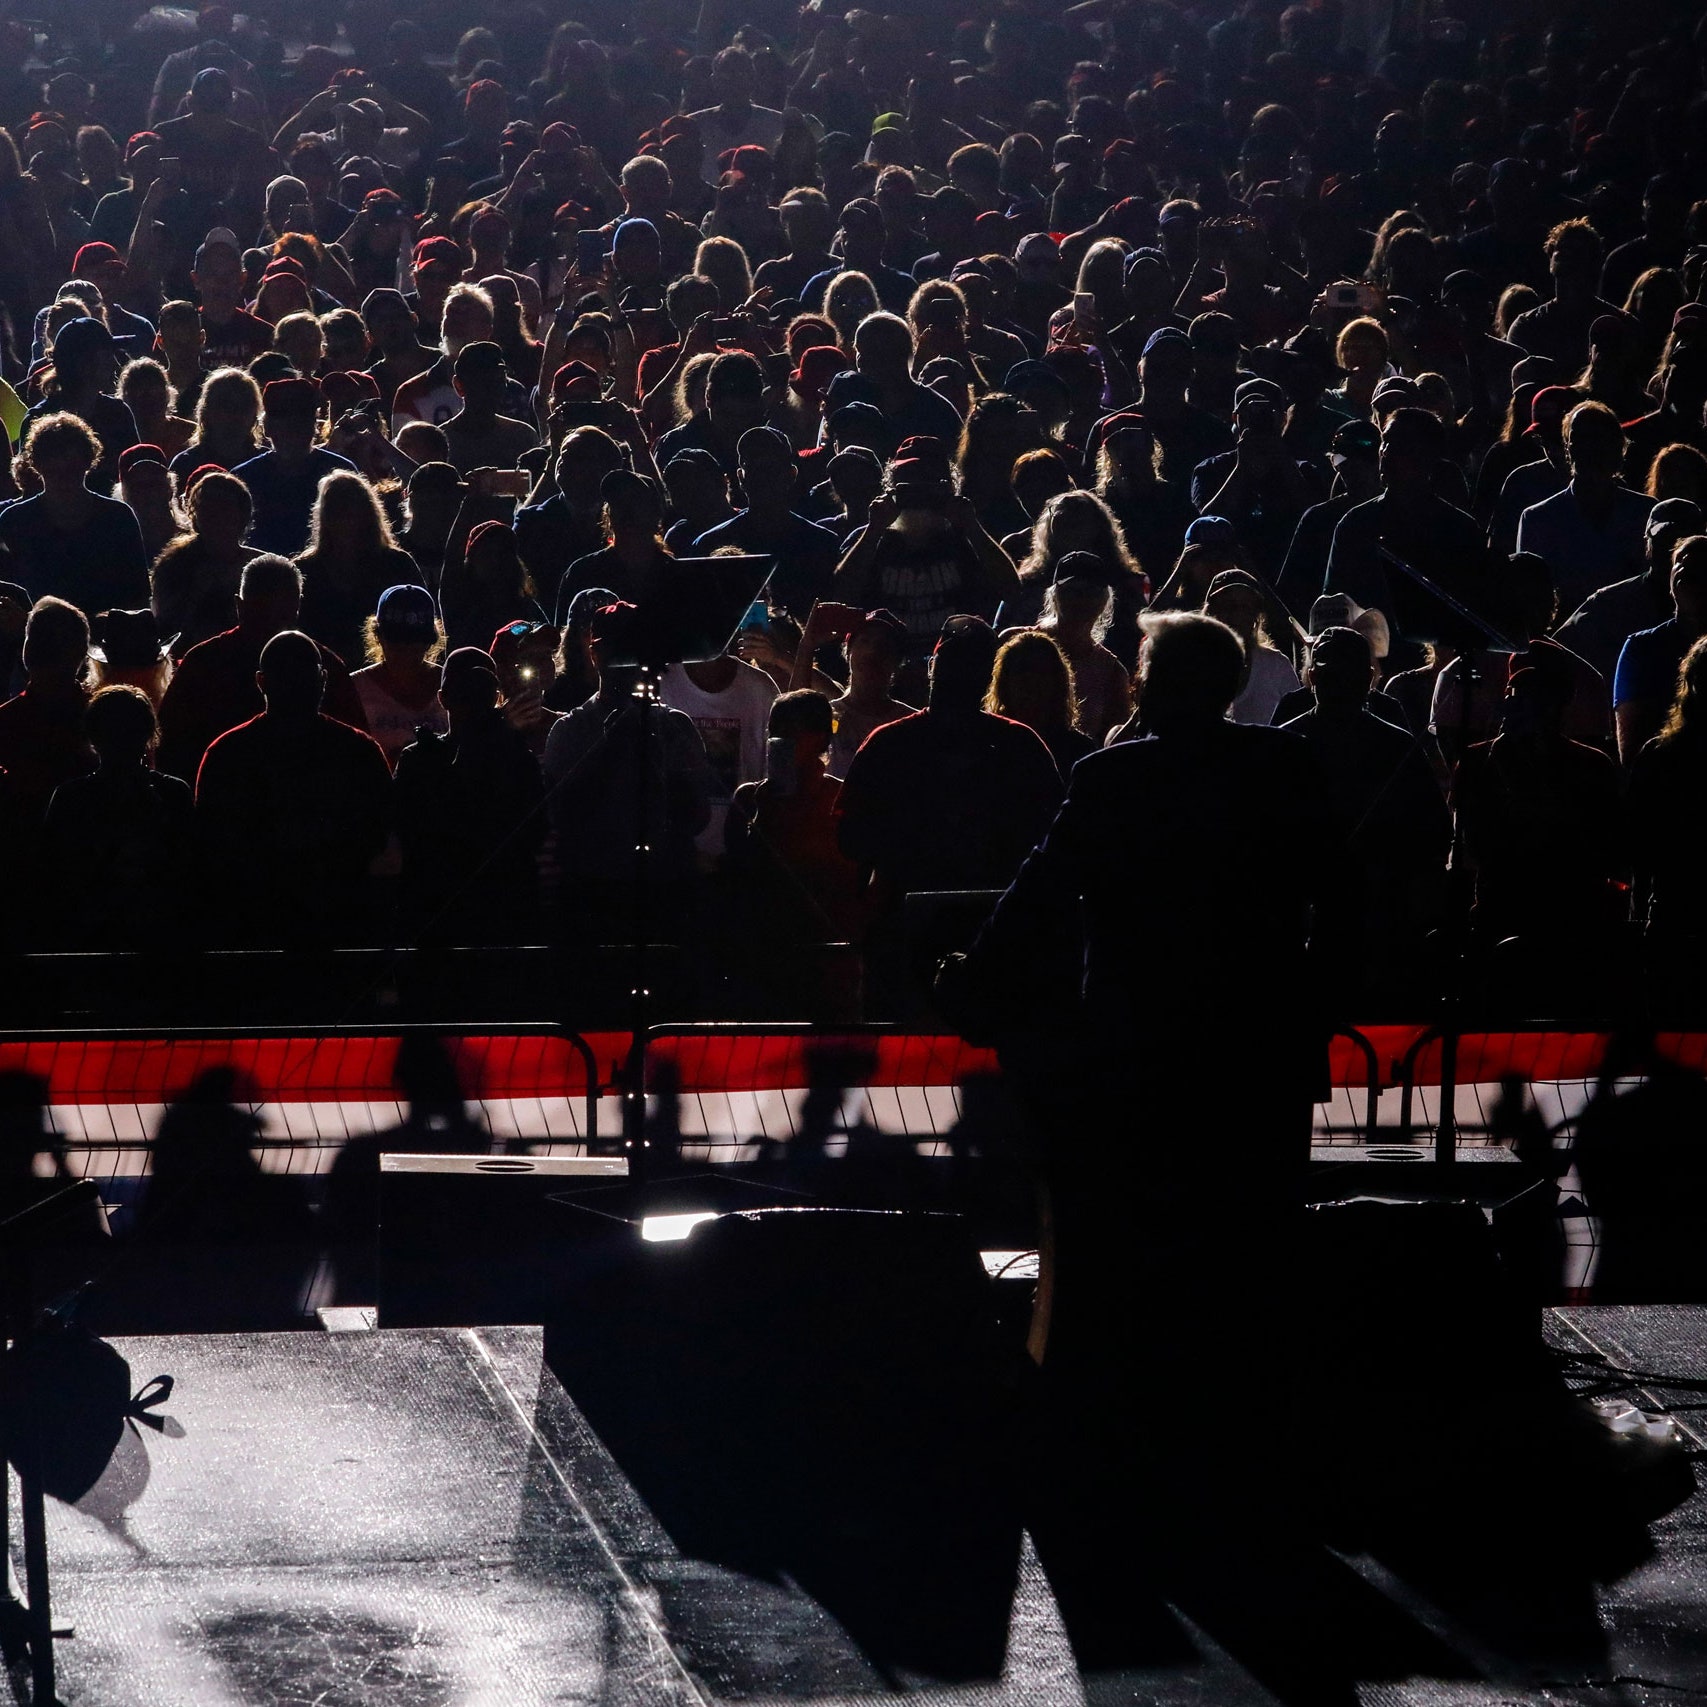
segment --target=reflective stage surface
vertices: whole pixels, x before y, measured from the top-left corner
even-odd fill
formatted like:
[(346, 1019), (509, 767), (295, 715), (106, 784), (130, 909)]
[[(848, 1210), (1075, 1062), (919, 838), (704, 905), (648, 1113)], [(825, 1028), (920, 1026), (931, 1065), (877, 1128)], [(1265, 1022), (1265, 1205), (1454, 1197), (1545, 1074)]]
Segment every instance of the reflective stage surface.
[[(1270, 1703), (1465, 1704), (1707, 1701), (1707, 1497), (1699, 1494), (1654, 1527), (1651, 1546), (1579, 1607), (1596, 1631), (1548, 1653), (1504, 1630), (1484, 1599), (1452, 1606), (1388, 1563), (1345, 1557), (1333, 1563), (1356, 1638), (1336, 1684), (1291, 1686), (1177, 1605), (1154, 1662), (1081, 1675), (1050, 1587), (1027, 1540), (1013, 1548), (1004, 1640), (983, 1675), (928, 1678), (877, 1658), (791, 1579), (768, 1580), (685, 1555), (639, 1498), (543, 1362), (539, 1330), (515, 1328), (156, 1338), (119, 1341), (138, 1385), (159, 1372), (176, 1376), (168, 1433), (130, 1430), (106, 1477), (74, 1508), (49, 1502), (57, 1620), (75, 1629), (59, 1646), (62, 1700), (70, 1707), (526, 1707), (536, 1703), (840, 1702), (902, 1693), (926, 1703)], [(1707, 1375), (1707, 1310), (1557, 1312), (1554, 1334), (1579, 1334), (1626, 1365)], [(789, 1466), (777, 1465), (776, 1500), (790, 1499)]]

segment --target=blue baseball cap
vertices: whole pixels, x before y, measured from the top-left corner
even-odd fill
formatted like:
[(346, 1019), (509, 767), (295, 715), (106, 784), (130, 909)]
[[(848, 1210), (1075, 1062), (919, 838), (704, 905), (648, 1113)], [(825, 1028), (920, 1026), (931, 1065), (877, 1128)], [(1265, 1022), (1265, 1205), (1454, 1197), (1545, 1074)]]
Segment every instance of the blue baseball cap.
[(1232, 522), (1226, 518), (1214, 515), (1201, 515), (1190, 524), (1185, 531), (1184, 544), (1191, 545), (1232, 548), (1237, 546), (1237, 532)]
[(381, 594), (376, 606), (376, 628), (383, 635), (400, 640), (414, 640), (430, 642), (437, 637), (437, 609), (431, 593), (423, 586), (405, 583), (392, 586)]
[(1160, 345), (1170, 343), (1180, 343), (1190, 352), (1190, 339), (1184, 331), (1176, 327), (1162, 327), (1153, 332), (1147, 340), (1143, 348), (1142, 355), (1147, 356)]

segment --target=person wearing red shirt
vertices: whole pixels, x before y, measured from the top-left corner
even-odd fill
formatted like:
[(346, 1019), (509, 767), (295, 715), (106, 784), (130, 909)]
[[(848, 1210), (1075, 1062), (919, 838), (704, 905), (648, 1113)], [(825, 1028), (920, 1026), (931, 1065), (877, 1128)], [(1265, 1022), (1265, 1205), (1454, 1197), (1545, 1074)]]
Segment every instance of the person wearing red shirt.
[[(276, 635), (294, 627), (301, 606), (302, 572), (289, 559), (263, 554), (251, 559), (244, 569), (237, 600), (239, 624), (190, 649), (177, 669), (160, 706), (161, 737), (159, 768), (194, 784), (205, 752), (218, 737), (260, 712), (263, 697), (255, 676), (263, 648)], [(365, 733), (366, 717), (341, 658), (322, 646), (320, 659), (325, 677), (324, 700), (328, 715)]]

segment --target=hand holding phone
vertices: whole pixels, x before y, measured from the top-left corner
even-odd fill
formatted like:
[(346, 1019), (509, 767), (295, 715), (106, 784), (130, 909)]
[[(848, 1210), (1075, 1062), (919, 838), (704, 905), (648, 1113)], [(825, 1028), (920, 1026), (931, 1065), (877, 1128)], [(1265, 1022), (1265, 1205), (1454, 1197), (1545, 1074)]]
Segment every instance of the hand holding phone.
[(863, 625), (867, 614), (861, 607), (833, 601), (821, 601), (813, 608), (812, 619), (817, 629), (827, 637), (841, 639), (849, 637)]
[(576, 236), (575, 257), (576, 272), (584, 279), (596, 278), (603, 271), (606, 253), (604, 235), (600, 230), (581, 230)]
[(503, 499), (520, 499), (525, 497), (529, 488), (529, 477), (523, 469), (505, 470), (488, 468), (474, 470), (469, 477), (470, 488), (478, 496)]

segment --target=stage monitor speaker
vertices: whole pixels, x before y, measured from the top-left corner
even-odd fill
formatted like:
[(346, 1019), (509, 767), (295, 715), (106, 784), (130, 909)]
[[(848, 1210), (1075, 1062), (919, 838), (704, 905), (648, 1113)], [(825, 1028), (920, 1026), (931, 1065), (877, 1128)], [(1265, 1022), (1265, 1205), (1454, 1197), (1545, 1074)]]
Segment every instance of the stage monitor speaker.
[(574, 1232), (563, 1209), (550, 1200), (569, 1186), (592, 1187), (603, 1181), (619, 1187), (629, 1169), (621, 1157), (545, 1157), (387, 1153), (381, 1156), (378, 1320), (381, 1327), (494, 1325), (544, 1322), (562, 1288), (561, 1270)]
[(992, 1285), (965, 1224), (953, 1215), (786, 1207), (712, 1215), (668, 1243), (634, 1234), (575, 1271), (544, 1337), (548, 1364), (641, 1498), (683, 1552), (772, 1580), (793, 1580), (826, 1607), (878, 1662), (943, 1677), (996, 1675), (1005, 1638), (1021, 1532), (1003, 1459), (1005, 1417), (1020, 1358), (1002, 1342)]

